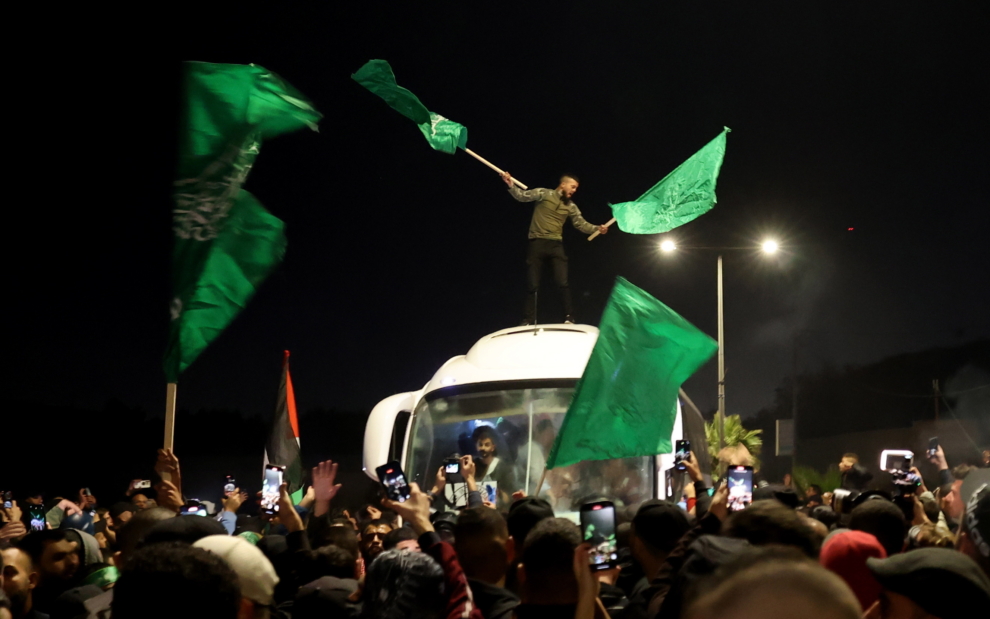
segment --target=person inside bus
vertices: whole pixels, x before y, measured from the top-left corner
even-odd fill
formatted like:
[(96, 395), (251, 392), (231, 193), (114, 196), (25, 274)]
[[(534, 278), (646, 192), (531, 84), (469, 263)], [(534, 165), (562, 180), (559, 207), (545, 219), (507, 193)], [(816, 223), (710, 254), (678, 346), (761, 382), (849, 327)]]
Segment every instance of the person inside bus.
[[(476, 428), (472, 435), (477, 453), (476, 463), (477, 467), (476, 477), (479, 481), (479, 488), (482, 492), (482, 498), (499, 506), (506, 506), (511, 502), (510, 498), (512, 493), (520, 489), (517, 483), (513, 467), (510, 462), (503, 462), (498, 456), (498, 450), (496, 445), (497, 437), (494, 429), (488, 426), (481, 425)], [(495, 492), (495, 501), (489, 493), (486, 497), (486, 488), (492, 488)]]

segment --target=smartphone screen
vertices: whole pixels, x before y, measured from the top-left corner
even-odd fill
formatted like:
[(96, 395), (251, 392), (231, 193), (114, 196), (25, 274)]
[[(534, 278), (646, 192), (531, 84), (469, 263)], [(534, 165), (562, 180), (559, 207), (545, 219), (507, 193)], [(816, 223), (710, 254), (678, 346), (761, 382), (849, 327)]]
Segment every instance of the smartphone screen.
[(449, 459), (451, 460), (445, 460), (444, 469), (445, 475), (455, 475), (460, 474), (460, 464), (459, 460)]
[(46, 513), (43, 505), (32, 505), (28, 504), (27, 509), (29, 515), (31, 530), (34, 531), (42, 531), (46, 529)]
[(190, 499), (183, 507), (181, 511), (181, 515), (204, 516), (204, 517), (208, 515), (206, 507), (196, 499)]
[(615, 514), (614, 503), (607, 501), (583, 504), (580, 511), (580, 523), (583, 541), (590, 543), (592, 547), (590, 555), (590, 563), (592, 571), (598, 571), (614, 568), (617, 564), (618, 555), (617, 550)]
[(936, 454), (938, 446), (939, 446), (938, 437), (933, 437), (929, 439), (929, 444), (927, 452), (927, 456), (930, 458), (934, 457)]
[(744, 509), (752, 502), (753, 484), (753, 468), (749, 466), (731, 466), (728, 470), (728, 479), (729, 487), (728, 504), (730, 511), (740, 511)]
[(2, 491), (3, 503), (3, 507), (6, 509), (12, 509), (12, 491)]
[(223, 497), (229, 497), (236, 489), (236, 481), (233, 475), (226, 475), (223, 490)]
[(377, 467), (376, 471), (380, 482), (385, 492), (387, 498), (394, 501), (403, 502), (410, 497), (410, 488), (405, 476), (398, 462), (391, 462), (383, 466)]
[(264, 512), (269, 514), (273, 514), (277, 513), (279, 508), (278, 504), (280, 495), (280, 487), (283, 481), (284, 466), (270, 464), (266, 466), (263, 484), (261, 502), (261, 507)]
[(685, 471), (686, 469), (684, 462), (691, 460), (689, 454), (691, 447), (689, 440), (677, 440), (675, 444), (675, 453), (674, 457), (675, 469), (678, 471)]

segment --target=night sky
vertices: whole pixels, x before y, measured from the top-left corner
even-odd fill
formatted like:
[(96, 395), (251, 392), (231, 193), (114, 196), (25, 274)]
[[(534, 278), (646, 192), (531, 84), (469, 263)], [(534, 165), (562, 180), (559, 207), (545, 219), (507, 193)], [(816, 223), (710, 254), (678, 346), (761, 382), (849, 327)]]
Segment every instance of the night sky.
[[(7, 397), (100, 409), (112, 397), (157, 415), (164, 405), (163, 355), (168, 323), (171, 200), (182, 60), (261, 64), (306, 94), (324, 115), (319, 132), (301, 131), (266, 141), (245, 187), (287, 225), (288, 256), (245, 311), (181, 378), (178, 403), (183, 409), (224, 408), (269, 415), (274, 407), (282, 349), (290, 349), (299, 407), (367, 411), (386, 395), (420, 388), (441, 364), (490, 332), (517, 324), (521, 317), (529, 205), (514, 202), (497, 175), (462, 153), (452, 156), (431, 150), (415, 126), (349, 78), (369, 58), (389, 60), (399, 83), (416, 93), (428, 108), (469, 127), (469, 147), (532, 186), (554, 186), (560, 172), (571, 171), (583, 180), (574, 200), (593, 224), (611, 217), (607, 203), (634, 199), (727, 127), (731, 128), (714, 211), (671, 233), (682, 246), (753, 247), (772, 235), (785, 250), (771, 261), (752, 249), (725, 252), (727, 412), (749, 415), (768, 403), (789, 373), (796, 336), (800, 370), (872, 362), (892, 354), (990, 337), (986, 53), (984, 3), (676, 3), (655, 1), (543, 3), (312, 3), (257, 12), (241, 8), (150, 17), (145, 31), (107, 25), (53, 38), (68, 51), (59, 64), (17, 67), (20, 116), (7, 116), (22, 132), (11, 151), (18, 159), (7, 179), (8, 342), (3, 387)], [(656, 237), (611, 233), (590, 243), (568, 225), (565, 241), (579, 322), (597, 324), (616, 275), (641, 286), (713, 337), (716, 333), (716, 252), (700, 249), (662, 256)], [(703, 411), (716, 406), (716, 365), (713, 359), (685, 387)], [(544, 275), (540, 322), (562, 320), (549, 270)]]

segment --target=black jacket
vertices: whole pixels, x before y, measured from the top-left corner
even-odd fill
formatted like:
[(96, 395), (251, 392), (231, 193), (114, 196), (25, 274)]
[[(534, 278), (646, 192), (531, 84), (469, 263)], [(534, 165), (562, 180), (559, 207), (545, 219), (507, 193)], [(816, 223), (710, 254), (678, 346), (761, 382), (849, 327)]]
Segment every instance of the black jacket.
[(486, 619), (512, 619), (515, 608), (520, 604), (519, 598), (507, 589), (469, 578), (468, 582), (472, 592), (475, 605)]

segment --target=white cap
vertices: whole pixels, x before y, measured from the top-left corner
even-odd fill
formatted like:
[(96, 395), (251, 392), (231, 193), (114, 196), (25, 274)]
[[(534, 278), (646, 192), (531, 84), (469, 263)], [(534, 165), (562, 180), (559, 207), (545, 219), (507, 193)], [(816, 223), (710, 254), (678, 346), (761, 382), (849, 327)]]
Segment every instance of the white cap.
[(258, 548), (243, 538), (225, 535), (212, 535), (200, 539), (192, 546), (217, 554), (236, 572), (239, 580), (241, 596), (259, 604), (268, 606), (273, 604), (274, 589), (279, 580), (271, 563)]

